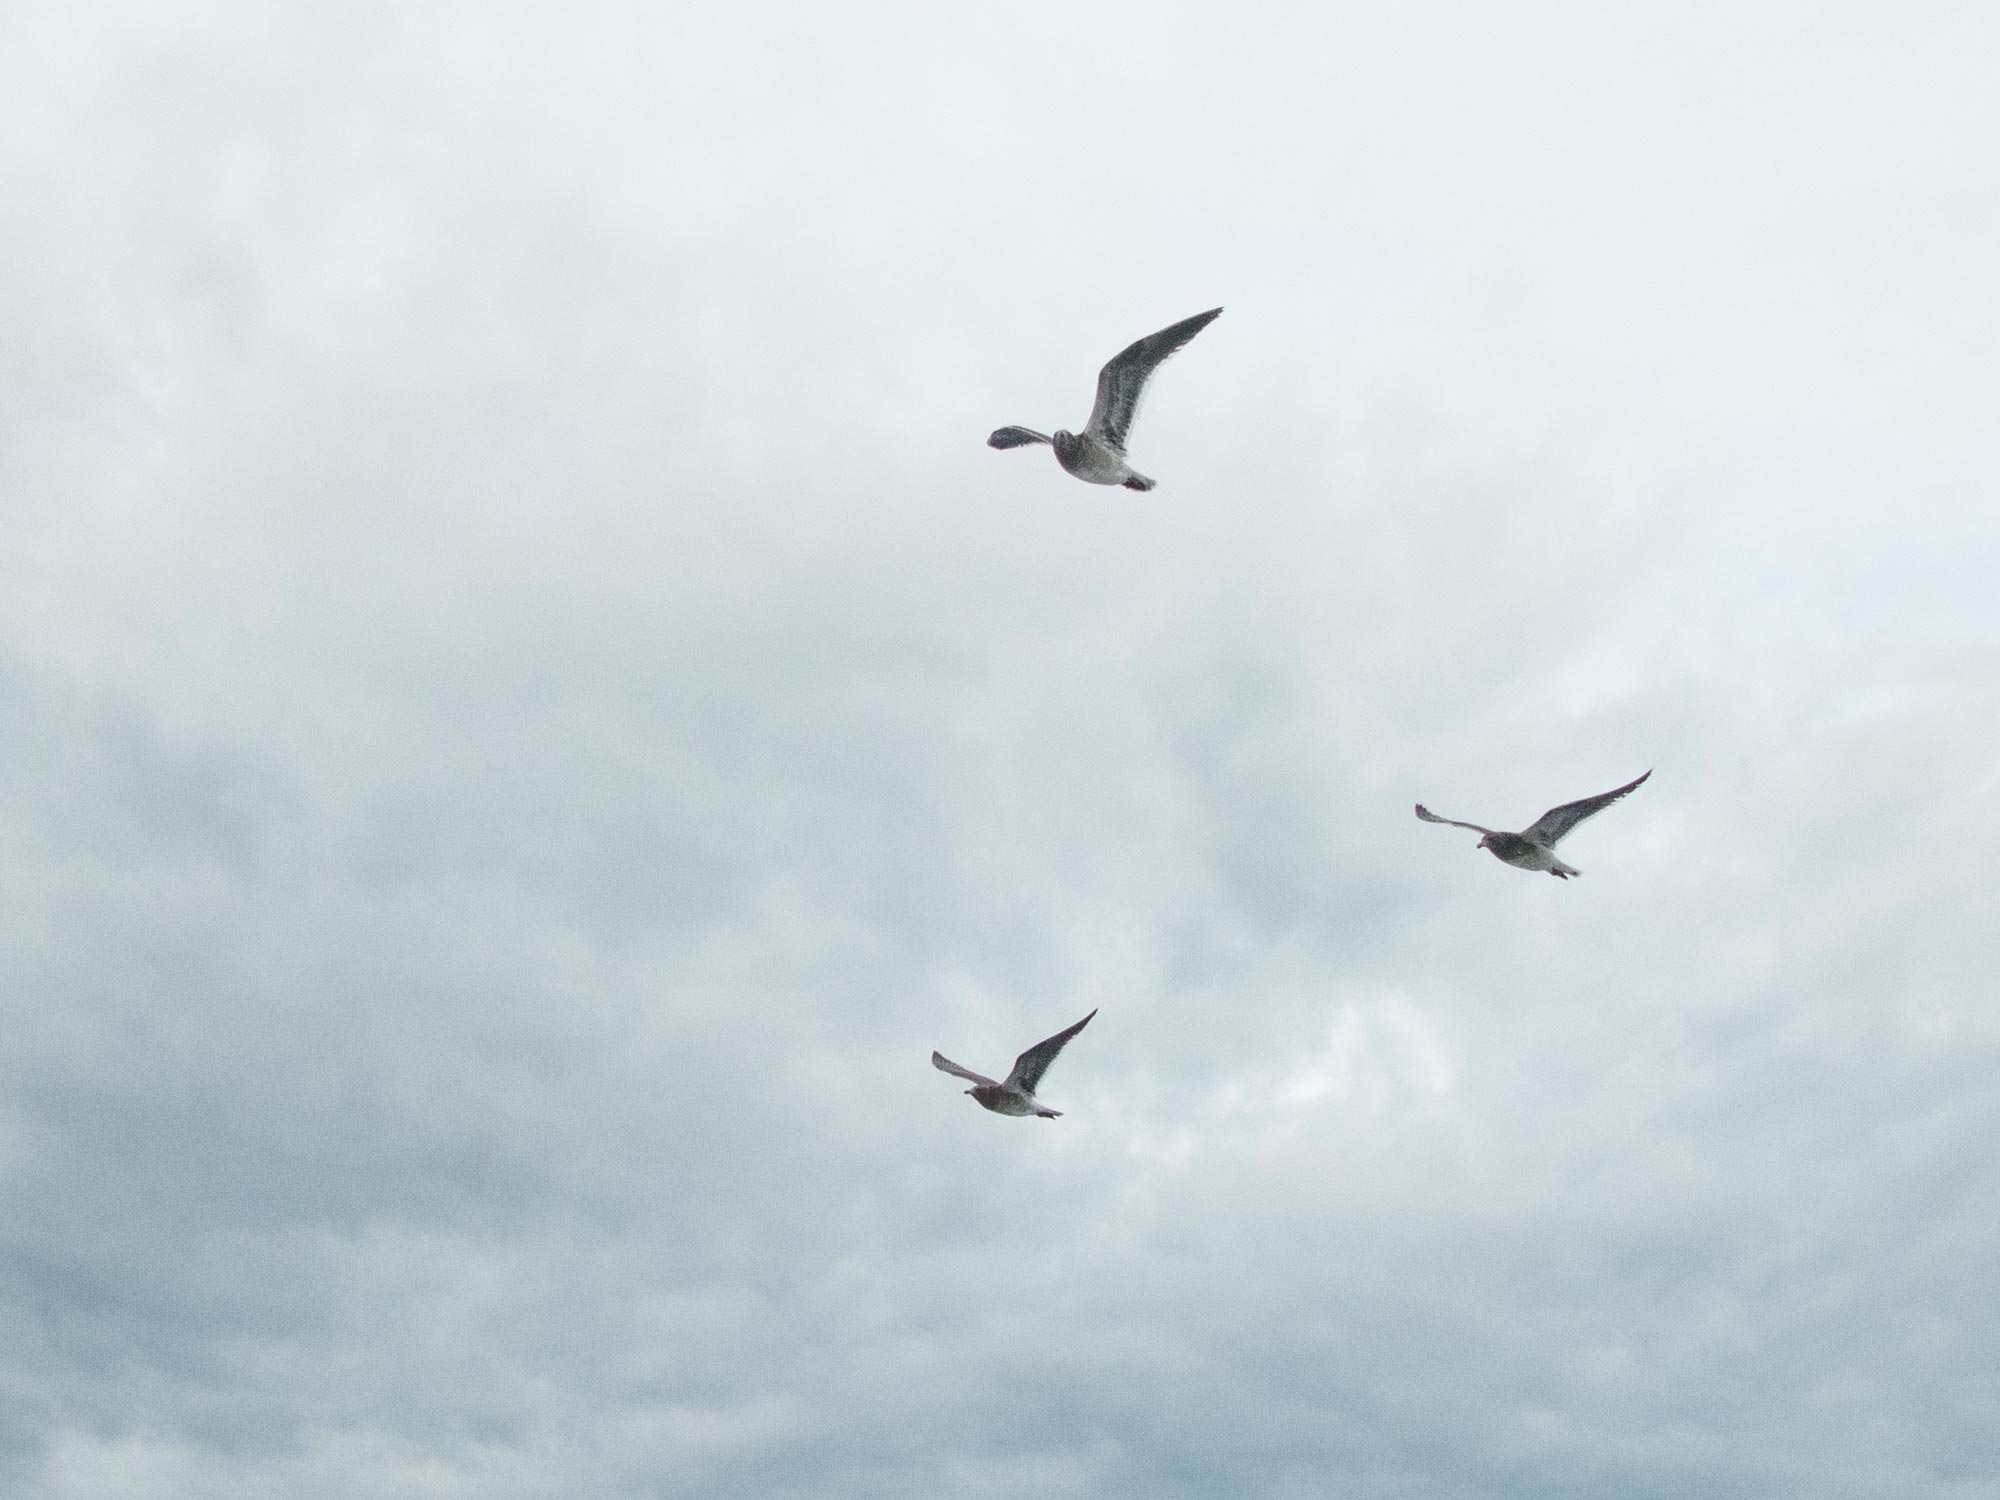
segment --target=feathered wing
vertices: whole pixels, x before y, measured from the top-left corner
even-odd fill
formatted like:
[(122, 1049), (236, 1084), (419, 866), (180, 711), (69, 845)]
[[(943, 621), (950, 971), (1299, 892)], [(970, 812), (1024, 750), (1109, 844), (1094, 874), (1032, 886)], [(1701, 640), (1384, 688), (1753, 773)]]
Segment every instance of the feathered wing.
[(1053, 440), (1048, 436), (1021, 426), (1007, 426), (994, 431), (987, 440), (988, 446), (997, 449), (1008, 449), (1031, 444), (1049, 444)]
[(1028, 1094), (1033, 1094), (1040, 1080), (1057, 1056), (1072, 1038), (1078, 1034), (1098, 1012), (1094, 1009), (1089, 1015), (1063, 1031), (1042, 1041), (1019, 1055), (1006, 1081), (1007, 1086), (1017, 1087)]
[(1099, 439), (1122, 452), (1147, 382), (1157, 366), (1185, 345), (1224, 310), (1219, 307), (1186, 319), (1130, 345), (1103, 366), (1099, 376), (1096, 401), (1084, 435)]
[(1634, 781), (1604, 794), (1575, 801), (1548, 810), (1529, 828), (1523, 831), (1525, 837), (1552, 848), (1580, 823), (1631, 792), (1648, 779), (1650, 770)]
[(936, 1068), (982, 1086), (993, 1087), (997, 1085), (995, 1080), (965, 1068), (944, 1057), (940, 1052), (934, 1051), (932, 1057), (932, 1064)]
[(1428, 822), (1460, 827), (1490, 835), (1493, 831), (1482, 826), (1441, 817), (1431, 812), (1421, 804), (1415, 804), (1415, 814), (1419, 819)]

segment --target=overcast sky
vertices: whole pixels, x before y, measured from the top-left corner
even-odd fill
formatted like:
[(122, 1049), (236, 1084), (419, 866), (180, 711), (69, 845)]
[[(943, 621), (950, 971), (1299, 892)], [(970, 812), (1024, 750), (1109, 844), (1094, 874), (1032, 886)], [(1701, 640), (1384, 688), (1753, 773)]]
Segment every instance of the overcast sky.
[[(1365, 1500), (2000, 1498), (2000, 922), (2000, 10), (1967, 4), (827, 5), (85, 3), (0, 17), (0, 1490), (32, 1500), (497, 1500), (1355, 1497)], [(1044, 450), (988, 451), (994, 426), (1080, 427), (1099, 363), (1132, 339), (1217, 303), (1228, 309), (1157, 378), (1131, 442), (1151, 495), (1078, 484)], [(1564, 843), (1580, 881), (1511, 871), (1410, 807), (1509, 828), (1652, 768), (1652, 781)], [(1057, 1122), (988, 1115), (926, 1061), (933, 1047), (986, 1072), (1097, 1007), (1041, 1088)]]

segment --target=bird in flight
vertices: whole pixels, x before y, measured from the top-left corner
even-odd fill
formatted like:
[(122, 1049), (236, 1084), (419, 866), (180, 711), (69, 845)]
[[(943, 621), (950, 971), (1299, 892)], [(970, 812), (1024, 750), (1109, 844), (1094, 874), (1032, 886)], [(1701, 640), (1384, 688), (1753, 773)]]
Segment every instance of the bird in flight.
[(1005, 450), (1029, 444), (1051, 444), (1063, 469), (1090, 483), (1122, 486), (1139, 492), (1153, 489), (1156, 482), (1132, 469), (1127, 461), (1125, 442), (1147, 382), (1156, 368), (1223, 312), (1220, 307), (1190, 317), (1130, 345), (1104, 365), (1099, 374), (1096, 399), (1089, 421), (1080, 435), (1058, 429), (1052, 437), (1021, 426), (1004, 426), (989, 435), (988, 446)]
[(1650, 770), (1637, 779), (1610, 792), (1557, 806), (1544, 813), (1531, 827), (1519, 832), (1494, 831), (1475, 824), (1439, 817), (1420, 804), (1415, 807), (1416, 816), (1421, 820), (1469, 829), (1483, 835), (1477, 847), (1488, 849), (1501, 861), (1529, 871), (1545, 871), (1562, 880), (1582, 873), (1556, 856), (1554, 848), (1576, 826), (1640, 786), (1650, 777)]
[(965, 1091), (987, 1110), (1013, 1116), (1058, 1117), (1061, 1113), (1040, 1103), (1035, 1096), (1035, 1088), (1049, 1067), (1068, 1042), (1080, 1032), (1097, 1013), (1095, 1009), (1075, 1024), (1027, 1049), (1018, 1056), (1006, 1081), (999, 1082), (960, 1066), (934, 1050), (931, 1061), (935, 1068), (972, 1082), (976, 1086)]

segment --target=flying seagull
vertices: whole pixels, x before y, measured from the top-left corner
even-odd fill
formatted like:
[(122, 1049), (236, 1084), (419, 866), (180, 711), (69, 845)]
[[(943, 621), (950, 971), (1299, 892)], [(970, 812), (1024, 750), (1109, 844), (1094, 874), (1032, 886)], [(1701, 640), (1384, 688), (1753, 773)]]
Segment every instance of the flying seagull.
[(1034, 1091), (1041, 1078), (1068, 1042), (1082, 1030), (1097, 1013), (1095, 1009), (1089, 1015), (1066, 1029), (1036, 1044), (1018, 1056), (1006, 1081), (999, 1082), (960, 1066), (934, 1050), (931, 1061), (935, 1068), (972, 1082), (976, 1086), (965, 1091), (987, 1110), (1009, 1115), (1057, 1118), (1062, 1112), (1048, 1108), (1036, 1099)]
[(1059, 430), (1051, 437), (1021, 426), (1005, 426), (991, 433), (987, 444), (997, 450), (1032, 444), (1051, 444), (1063, 469), (1090, 483), (1122, 486), (1139, 492), (1153, 489), (1155, 481), (1134, 471), (1127, 462), (1125, 442), (1146, 385), (1157, 366), (1185, 345), (1224, 310), (1220, 307), (1190, 317), (1130, 345), (1103, 366), (1099, 374), (1096, 399), (1089, 421), (1081, 435)]
[(1520, 832), (1495, 831), (1474, 824), (1438, 817), (1421, 804), (1415, 805), (1416, 816), (1421, 820), (1469, 829), (1483, 835), (1477, 847), (1489, 849), (1500, 861), (1529, 871), (1545, 871), (1562, 880), (1582, 873), (1555, 856), (1554, 847), (1577, 825), (1637, 788), (1650, 777), (1650, 770), (1637, 779), (1610, 792), (1557, 806), (1544, 813), (1532, 826)]

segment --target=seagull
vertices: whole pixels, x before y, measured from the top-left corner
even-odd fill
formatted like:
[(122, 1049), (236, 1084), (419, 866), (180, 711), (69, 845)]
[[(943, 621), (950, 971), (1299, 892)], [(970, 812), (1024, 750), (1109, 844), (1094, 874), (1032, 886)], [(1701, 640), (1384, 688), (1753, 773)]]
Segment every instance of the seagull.
[(1007, 449), (1032, 444), (1051, 444), (1063, 469), (1090, 483), (1122, 486), (1140, 492), (1154, 489), (1155, 481), (1134, 471), (1127, 462), (1125, 442), (1146, 385), (1156, 367), (1186, 344), (1224, 310), (1219, 307), (1191, 317), (1131, 344), (1101, 368), (1094, 408), (1082, 434), (1059, 430), (1051, 437), (1022, 426), (1007, 426), (994, 431), (987, 440), (990, 448)]
[(1565, 879), (1582, 873), (1555, 856), (1555, 845), (1579, 824), (1637, 788), (1650, 777), (1650, 769), (1635, 780), (1612, 791), (1554, 807), (1543, 814), (1532, 826), (1518, 833), (1489, 830), (1479, 825), (1438, 817), (1421, 804), (1415, 806), (1416, 816), (1421, 820), (1469, 829), (1483, 835), (1477, 847), (1489, 849), (1500, 861), (1529, 871), (1546, 871), (1557, 878)]
[(975, 1083), (975, 1087), (965, 1091), (987, 1110), (1013, 1116), (1035, 1116), (1051, 1119), (1062, 1114), (1040, 1103), (1034, 1095), (1035, 1087), (1066, 1044), (1084, 1028), (1096, 1013), (1096, 1009), (1070, 1027), (1036, 1044), (1018, 1056), (1006, 1081), (999, 1082), (960, 1066), (934, 1050), (931, 1061), (935, 1068)]

